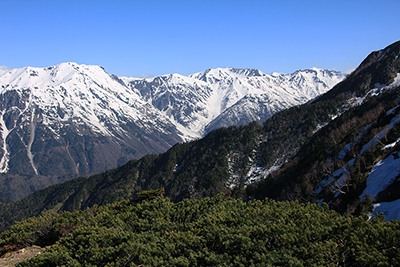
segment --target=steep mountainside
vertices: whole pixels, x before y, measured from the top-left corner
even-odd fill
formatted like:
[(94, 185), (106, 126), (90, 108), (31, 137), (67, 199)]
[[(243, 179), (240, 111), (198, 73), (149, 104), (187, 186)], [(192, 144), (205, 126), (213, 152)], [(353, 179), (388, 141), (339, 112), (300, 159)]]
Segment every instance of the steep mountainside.
[(329, 203), (331, 207), (340, 212), (361, 213), (373, 208), (367, 205), (374, 203), (375, 211), (384, 212), (388, 219), (400, 219), (399, 208), (392, 209), (399, 206), (400, 193), (398, 181), (400, 172), (398, 165), (399, 138), (400, 66), (400, 41), (381, 50), (371, 53), (349, 77), (312, 103), (284, 111), (268, 120), (265, 125), (265, 130), (268, 134), (268, 140), (261, 146), (265, 149), (262, 155), (263, 167), (270, 167), (277, 160), (273, 153), (277, 151), (281, 158), (279, 170), (263, 176), (259, 181), (248, 187), (247, 193), (259, 197), (269, 197), (282, 200), (287, 199), (309, 200)]
[(263, 121), (275, 112), (291, 106), (303, 103), (325, 92), (344, 77), (344, 73), (317, 69), (298, 71), (292, 74), (277, 74), (267, 75), (257, 70), (232, 68), (209, 70), (189, 76), (175, 74), (146, 79), (119, 77), (109, 74), (100, 66), (79, 65), (75, 63), (64, 63), (53, 67), (4, 70), (0, 71), (0, 171), (1, 197), (15, 200), (43, 187), (75, 177), (98, 173), (125, 163), (130, 159), (137, 159), (148, 154), (164, 152), (178, 142), (200, 138), (205, 132), (221, 126), (242, 125), (254, 120)]

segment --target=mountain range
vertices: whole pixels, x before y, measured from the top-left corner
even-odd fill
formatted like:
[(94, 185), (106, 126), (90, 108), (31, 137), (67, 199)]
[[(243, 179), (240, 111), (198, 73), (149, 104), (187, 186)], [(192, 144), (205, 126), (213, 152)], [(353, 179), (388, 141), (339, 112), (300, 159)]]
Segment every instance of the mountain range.
[(0, 70), (0, 197), (11, 200), (17, 200), (38, 189), (79, 176), (86, 176), (114, 168), (132, 159), (138, 159), (148, 154), (156, 154), (164, 152), (175, 144), (200, 138), (214, 129), (234, 125), (244, 125), (252, 121), (263, 122), (277, 112), (295, 105), (303, 104), (326, 92), (345, 77), (344, 73), (336, 71), (317, 69), (302, 70), (289, 74), (274, 73), (267, 75), (256, 69), (217, 68), (208, 70), (187, 76), (172, 74), (145, 79), (122, 77), (107, 73), (101, 66), (81, 65), (74, 63), (63, 63), (58, 65), (45, 68), (24, 67), (20, 69)]
[(400, 219), (400, 193), (400, 145), (400, 41), (381, 50), (372, 52), (356, 70), (330, 90), (311, 101), (278, 112), (261, 124), (256, 121), (240, 126), (222, 127), (211, 131), (202, 138), (175, 144), (164, 153), (147, 155), (139, 159), (132, 160), (114, 169), (88, 177), (77, 178), (39, 190), (20, 200), (13, 202), (3, 201), (0, 207), (1, 229), (6, 229), (14, 220), (39, 215), (43, 210), (64, 211), (80, 210), (121, 200), (133, 199), (144, 190), (165, 189), (165, 195), (176, 203), (187, 198), (196, 199), (223, 193), (227, 196), (246, 200), (267, 198), (282, 201), (316, 202), (343, 214), (365, 215), (374, 216), (375, 212), (384, 213), (387, 220)]

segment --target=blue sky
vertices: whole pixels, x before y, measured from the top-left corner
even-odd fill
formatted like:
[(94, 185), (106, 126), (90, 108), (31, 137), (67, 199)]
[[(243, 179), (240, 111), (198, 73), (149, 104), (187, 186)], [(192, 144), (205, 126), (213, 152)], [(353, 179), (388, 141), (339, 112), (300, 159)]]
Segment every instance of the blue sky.
[(28, 66), (45, 67), (65, 62), (103, 66), (107, 72), (122, 76), (140, 76), (144, 74), (161, 75), (171, 73), (187, 75), (207, 69), (221, 67), (256, 68), (266, 73), (277, 72), (290, 73), (300, 69), (315, 67), (342, 70), (356, 67), (372, 51), (379, 50), (400, 39), (400, 0), (360, 1), (356, 0), (316, 1), (258, 1), (254, 0), (240, 1), (201, 0), (171, 1), (77, 0), (28, 0), (0, 0), (0, 65), (15, 68)]

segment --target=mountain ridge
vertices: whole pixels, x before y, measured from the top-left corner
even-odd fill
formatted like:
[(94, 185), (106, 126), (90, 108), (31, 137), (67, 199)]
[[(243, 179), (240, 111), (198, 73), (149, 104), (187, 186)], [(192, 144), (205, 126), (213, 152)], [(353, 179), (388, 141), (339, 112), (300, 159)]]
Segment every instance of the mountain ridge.
[[(130, 78), (122, 77), (125, 83), (140, 91), (147, 101), (151, 101), (154, 106), (163, 111), (171, 118), (184, 126), (189, 125), (199, 131), (207, 133), (207, 125), (211, 124), (213, 119), (220, 116), (222, 112), (230, 113), (229, 108), (248, 95), (252, 94), (262, 99), (261, 103), (267, 105), (266, 98), (273, 102), (280, 102), (280, 106), (273, 109), (275, 111), (306, 102), (328, 90), (335, 84), (344, 78), (345, 74), (335, 71), (323, 70), (315, 68), (308, 70), (300, 70), (290, 74), (265, 74), (255, 69), (228, 68), (222, 68), (210, 69), (187, 76), (176, 74), (170, 74), (146, 79)], [(182, 88), (194, 88), (187, 97), (179, 93)], [(174, 101), (170, 101), (170, 96), (176, 94)], [(200, 90), (200, 94), (192, 93)], [(231, 125), (218, 125), (222, 127)], [(195, 105), (194, 100), (199, 104)], [(270, 116), (272, 113), (263, 116)], [(150, 93), (149, 88), (153, 89)], [(236, 118), (235, 126), (238, 120)], [(262, 117), (259, 122), (263, 121)]]
[[(68, 62), (45, 68), (37, 68), (29, 67), (0, 71), (0, 147), (0, 171), (5, 179), (19, 179), (30, 182), (35, 176), (42, 181), (31, 184), (32, 190), (37, 190), (45, 180), (54, 181), (54, 176), (64, 177), (60, 181), (74, 177), (94, 174), (113, 168), (135, 158), (140, 158), (147, 154), (164, 152), (174, 144), (199, 138), (211, 130), (222, 126), (243, 125), (253, 120), (262, 121), (282, 109), (305, 102), (327, 90), (335, 83), (344, 78), (344, 73), (317, 69), (298, 71), (293, 74), (279, 74), (267, 75), (256, 69), (245, 69), (225, 68), (211, 69), (188, 76), (173, 74), (144, 79), (117, 76), (106, 72), (101, 66), (79, 64)], [(0, 197), (10, 196), (9, 192), (0, 193)]]

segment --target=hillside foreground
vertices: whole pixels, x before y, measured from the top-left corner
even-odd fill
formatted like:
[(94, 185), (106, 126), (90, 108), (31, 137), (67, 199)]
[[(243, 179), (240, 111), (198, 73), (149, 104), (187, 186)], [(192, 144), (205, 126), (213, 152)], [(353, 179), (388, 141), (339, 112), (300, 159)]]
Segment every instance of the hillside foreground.
[(0, 235), (0, 245), (4, 248), (8, 246), (19, 247), (35, 245), (48, 248), (36, 257), (17, 264), (18, 267), (35, 266), (234, 266), (394, 266), (400, 261), (400, 224), (397, 220), (386, 222), (381, 216), (368, 221), (366, 216), (341, 216), (329, 209), (327, 205), (294, 202), (278, 202), (268, 199), (261, 201), (257, 200), (245, 202), (241, 200), (226, 198), (221, 194), (215, 197), (198, 200), (186, 200), (174, 204), (168, 198), (159, 197), (152, 199), (151, 193), (145, 192), (143, 200), (134, 200), (117, 202), (101, 207), (97, 206), (84, 211), (64, 212), (60, 214), (47, 212), (36, 218), (31, 218), (17, 223)]

